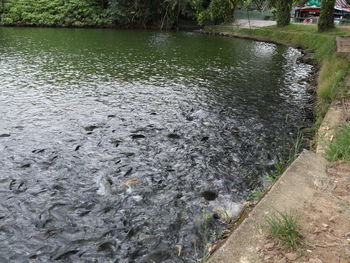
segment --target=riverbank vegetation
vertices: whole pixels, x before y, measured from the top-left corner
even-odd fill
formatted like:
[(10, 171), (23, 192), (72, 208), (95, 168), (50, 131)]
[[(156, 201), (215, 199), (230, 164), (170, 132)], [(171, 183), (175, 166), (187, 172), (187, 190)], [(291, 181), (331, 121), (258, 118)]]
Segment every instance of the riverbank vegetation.
[[(247, 8), (251, 10), (260, 10), (268, 8), (274, 8), (276, 16), (277, 24), (280, 28), (290, 23), (292, 4), (303, 4), (307, 1), (297, 0), (290, 1), (288, 0), (133, 0), (129, 1), (125, 0), (42, 0), (0, 0), (0, 24), (5, 25), (52, 26), (81, 26), (110, 27), (114, 26), (121, 27), (139, 27), (146, 28), (153, 27), (164, 29), (179, 28), (180, 25), (208, 25), (219, 24), (225, 22), (232, 22), (234, 19), (235, 10), (240, 7)], [(332, 1), (323, 1), (323, 5), (319, 25), (319, 30), (323, 32), (333, 28), (333, 12), (334, 0)]]
[(296, 216), (291, 213), (287, 213), (278, 211), (275, 211), (271, 216), (267, 216), (266, 218), (271, 236), (283, 244), (284, 247), (289, 248), (295, 250), (299, 248), (303, 245), (303, 238), (298, 229), (297, 221)]
[(4, 25), (20, 25), (43, 26), (107, 26), (130, 27), (147, 27), (158, 26), (162, 28), (169, 28), (179, 23), (181, 18), (187, 21), (194, 21), (194, 12), (190, 5), (190, 0), (134, 0), (130, 1), (124, 0), (42, 0), (1, 0), (1, 23)]
[(350, 161), (350, 143), (349, 145), (350, 139), (350, 125), (348, 124), (347, 124), (340, 128), (339, 129), (336, 135), (336, 140), (330, 142), (328, 151), (327, 152), (327, 158), (331, 161), (335, 161), (339, 160)]

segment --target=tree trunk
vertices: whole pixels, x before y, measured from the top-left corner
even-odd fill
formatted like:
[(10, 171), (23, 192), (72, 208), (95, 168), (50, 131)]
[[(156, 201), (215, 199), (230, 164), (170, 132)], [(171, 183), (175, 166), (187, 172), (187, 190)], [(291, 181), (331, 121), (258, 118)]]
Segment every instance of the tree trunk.
[(320, 17), (318, 23), (318, 30), (319, 32), (323, 32), (334, 28), (334, 10), (335, 0), (322, 0), (321, 10)]
[(277, 0), (277, 4), (276, 6), (277, 10), (276, 17), (277, 22), (277, 26), (280, 27), (286, 26), (290, 24), (291, 14), (292, 6), (292, 2), (294, 1), (288, 0)]

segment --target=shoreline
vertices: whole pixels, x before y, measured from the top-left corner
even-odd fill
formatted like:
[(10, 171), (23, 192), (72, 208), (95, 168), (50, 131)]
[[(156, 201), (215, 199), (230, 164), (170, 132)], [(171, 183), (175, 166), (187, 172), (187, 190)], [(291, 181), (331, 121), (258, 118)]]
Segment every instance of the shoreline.
[[(286, 170), (275, 183), (268, 187), (258, 201), (252, 205), (244, 207), (235, 220), (228, 228), (231, 233), (218, 240), (213, 249), (209, 254), (208, 262), (212, 263), (245, 262), (265, 262), (266, 257), (261, 261), (261, 255), (267, 255), (272, 258), (268, 251), (264, 251), (264, 246), (257, 241), (263, 239), (263, 223), (266, 213), (272, 213), (270, 208), (283, 210), (294, 209), (302, 209), (303, 205), (313, 199), (318, 190), (314, 183), (309, 181), (307, 177), (312, 176), (317, 181), (327, 179), (328, 173), (327, 168), (329, 164), (323, 157), (326, 152), (318, 150), (322, 144), (325, 149), (325, 140), (330, 139), (329, 133), (334, 134), (337, 127), (339, 127), (342, 120), (341, 115), (345, 115), (340, 110), (335, 99), (327, 110), (325, 116), (317, 116), (314, 125), (317, 131), (314, 135), (316, 142), (314, 148), (316, 154), (305, 150), (300, 156), (289, 165)], [(326, 63), (321, 59), (316, 59), (315, 54), (318, 50), (313, 50), (303, 45), (280, 39), (274, 39), (256, 34), (250, 30), (251, 34), (243, 34), (239, 32), (228, 32), (204, 30), (197, 30), (196, 33), (234, 38), (240, 38), (282, 45), (299, 49), (304, 54), (299, 62), (311, 64), (315, 67), (313, 76), (319, 78), (322, 73), (322, 67)], [(314, 91), (316, 94), (321, 83), (315, 78), (311, 83)], [(308, 198), (300, 198), (294, 195), (297, 193), (308, 193)], [(324, 135), (327, 128), (331, 121), (331, 131)], [(295, 261), (284, 257), (283, 262)], [(322, 102), (318, 101), (315, 110)], [(318, 170), (318, 175), (313, 172)], [(256, 231), (258, 225), (260, 230)], [(240, 243), (240, 247), (235, 246)], [(287, 195), (287, 201), (285, 195)]]
[[(302, 56), (297, 59), (297, 63), (301, 63), (308, 64), (313, 66), (312, 74), (307, 80), (310, 86), (307, 91), (312, 96), (312, 102), (306, 105), (308, 111), (312, 112), (312, 127), (315, 123), (315, 115), (313, 112), (315, 107), (316, 99), (317, 81), (317, 77), (320, 72), (320, 65), (317, 60), (313, 58), (314, 52), (310, 50), (303, 46), (289, 43), (285, 41), (273, 40), (264, 37), (252, 35), (248, 35), (230, 32), (217, 32), (202, 30), (196, 30), (193, 32), (201, 34), (224, 37), (245, 39), (255, 41), (274, 44), (278, 45), (282, 45), (288, 47), (292, 47), (302, 52)], [(247, 201), (241, 203), (242, 209), (234, 216), (234, 220), (228, 225), (227, 229), (223, 231), (224, 235), (223, 237), (219, 237), (215, 242), (214, 248), (209, 254), (209, 260), (213, 254), (223, 246), (229, 237), (250, 215), (250, 214), (254, 209), (264, 198), (270, 191), (274, 186), (276, 182), (275, 183), (271, 183), (264, 187), (264, 189), (261, 195), (257, 201)], [(305, 112), (307, 119), (310, 119), (309, 116), (310, 113)], [(317, 134), (313, 134), (309, 137), (315, 137)], [(291, 165), (291, 164), (286, 167), (286, 171)], [(312, 140), (312, 138), (307, 138), (308, 141)], [(298, 153), (302, 155), (302, 152)], [(229, 231), (229, 235), (226, 233)]]

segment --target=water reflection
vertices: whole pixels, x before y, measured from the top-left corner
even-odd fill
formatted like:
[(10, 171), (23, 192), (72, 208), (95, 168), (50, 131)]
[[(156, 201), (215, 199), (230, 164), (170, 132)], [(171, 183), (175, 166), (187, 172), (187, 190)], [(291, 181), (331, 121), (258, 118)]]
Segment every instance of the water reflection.
[[(311, 66), (294, 63), (301, 53), (294, 49), (244, 40), (219, 38), (183, 33), (166, 33), (135, 31), (2, 28), (0, 32), (0, 70), (1, 74), (0, 101), (0, 195), (3, 201), (0, 205), (0, 261), (47, 262), (58, 260), (65, 262), (169, 262), (193, 261), (203, 253), (203, 247), (220, 229), (220, 209), (235, 213), (249, 190), (259, 185), (261, 176), (272, 168), (277, 155), (289, 148), (298, 128), (304, 121), (304, 108), (308, 99), (306, 82), (296, 80), (309, 77)], [(204, 193), (210, 193), (217, 198), (213, 201), (204, 200)]]

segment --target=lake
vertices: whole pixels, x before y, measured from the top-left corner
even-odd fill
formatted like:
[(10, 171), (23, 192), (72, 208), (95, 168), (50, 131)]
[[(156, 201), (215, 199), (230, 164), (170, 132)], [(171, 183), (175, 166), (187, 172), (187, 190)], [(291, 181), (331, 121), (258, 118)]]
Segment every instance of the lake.
[(233, 216), (239, 212), (250, 191), (261, 186), (264, 176), (274, 170), (274, 164), (292, 149), (300, 127), (308, 126), (307, 111), (311, 97), (307, 92), (309, 85), (306, 80), (312, 75), (313, 66), (296, 63), (302, 52), (293, 48), (248, 40), (224, 38), (185, 32), (136, 31), (97, 29), (0, 28), (0, 262), (7, 262), (177, 262), (197, 262), (205, 253), (205, 245), (216, 238), (224, 227), (225, 215)]

